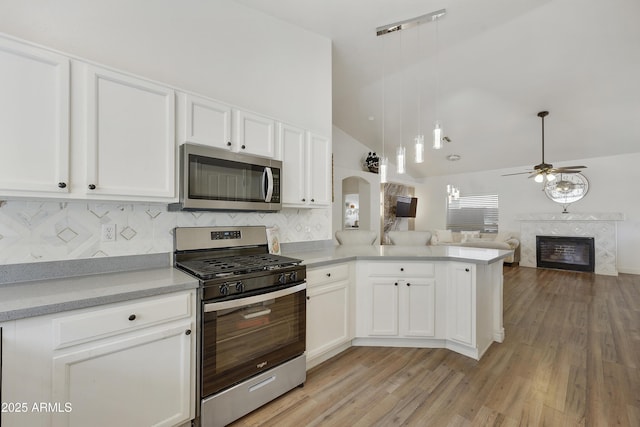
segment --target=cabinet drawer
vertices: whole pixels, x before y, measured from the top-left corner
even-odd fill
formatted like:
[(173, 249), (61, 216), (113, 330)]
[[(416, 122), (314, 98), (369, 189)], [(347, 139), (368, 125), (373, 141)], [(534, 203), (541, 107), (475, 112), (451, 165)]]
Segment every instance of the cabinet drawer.
[(372, 276), (381, 276), (404, 277), (409, 276), (432, 277), (435, 275), (435, 264), (427, 262), (377, 262), (377, 263), (368, 263), (368, 273)]
[(93, 310), (87, 310), (78, 314), (53, 319), (54, 348), (58, 349), (134, 330), (153, 325), (192, 316), (191, 293), (184, 294), (168, 296), (144, 300), (134, 303), (127, 303), (112, 305), (107, 308), (100, 307)]
[(307, 279), (309, 286), (313, 286), (342, 280), (347, 280), (349, 276), (349, 264), (340, 264), (319, 268), (307, 270)]

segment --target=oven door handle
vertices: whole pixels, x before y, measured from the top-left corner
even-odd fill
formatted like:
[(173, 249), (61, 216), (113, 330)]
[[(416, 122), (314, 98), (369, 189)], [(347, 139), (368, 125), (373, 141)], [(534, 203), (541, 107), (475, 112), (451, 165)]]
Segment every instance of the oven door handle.
[(236, 308), (248, 305), (262, 302), (296, 293), (306, 289), (306, 282), (287, 288), (272, 292), (249, 297), (219, 302), (206, 303), (204, 306), (204, 313), (215, 311)]

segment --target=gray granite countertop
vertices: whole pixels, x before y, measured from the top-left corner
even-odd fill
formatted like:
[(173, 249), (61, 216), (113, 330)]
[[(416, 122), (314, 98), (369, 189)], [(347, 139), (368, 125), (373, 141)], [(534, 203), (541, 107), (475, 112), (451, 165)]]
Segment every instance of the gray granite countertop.
[(507, 257), (513, 253), (509, 250), (504, 250), (468, 247), (446, 246), (405, 246), (382, 245), (378, 246), (337, 246), (318, 250), (289, 253), (284, 253), (285, 255), (302, 259), (309, 268), (356, 260), (367, 260), (432, 261), (451, 261), (466, 262), (478, 264), (491, 264)]
[(6, 321), (101, 305), (185, 290), (198, 288), (198, 280), (169, 266), (164, 267), (114, 273), (107, 273), (74, 277), (14, 283), (0, 286), (0, 321)]

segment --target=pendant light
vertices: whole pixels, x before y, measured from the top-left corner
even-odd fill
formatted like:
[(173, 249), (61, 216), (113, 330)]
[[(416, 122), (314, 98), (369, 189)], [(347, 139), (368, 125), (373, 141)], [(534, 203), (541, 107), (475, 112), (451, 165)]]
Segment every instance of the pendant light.
[(379, 165), (380, 183), (387, 183), (387, 179), (388, 159), (385, 154), (385, 106), (386, 74), (386, 52), (384, 42), (383, 45), (383, 68), (382, 91), (382, 155), (379, 160)]
[(435, 40), (436, 50), (435, 54), (436, 64), (435, 69), (436, 67), (435, 75), (436, 73), (436, 90), (435, 97), (436, 109), (435, 107), (436, 115), (436, 119), (435, 126), (433, 132), (433, 149), (441, 149), (443, 145), (442, 140), (442, 130), (440, 122), (438, 118), (440, 114), (439, 111), (439, 38), (438, 40), (439, 34), (438, 30), (439, 28), (439, 16), (435, 16)]
[[(406, 152), (405, 148), (403, 144), (403, 109), (402, 100), (404, 93), (404, 84), (403, 71), (400, 76), (400, 100), (399, 104), (400, 108), (400, 145), (396, 151), (396, 170), (397, 174), (404, 174), (406, 171)], [(400, 61), (403, 65), (403, 56), (402, 33), (399, 34), (400, 44)]]
[[(421, 84), (422, 82), (420, 77), (422, 73), (418, 72), (418, 135), (414, 138), (415, 146), (415, 163), (424, 163), (424, 135), (422, 134), (421, 123), (421, 119), (422, 115), (421, 110)], [(417, 44), (418, 56), (421, 52), (421, 48), (420, 27), (419, 25), (416, 32), (417, 36)]]

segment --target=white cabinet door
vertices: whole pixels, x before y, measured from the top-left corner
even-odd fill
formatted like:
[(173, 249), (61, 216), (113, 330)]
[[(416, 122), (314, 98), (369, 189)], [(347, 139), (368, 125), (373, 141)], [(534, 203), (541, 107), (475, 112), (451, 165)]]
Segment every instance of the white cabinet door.
[(369, 292), (370, 290), (371, 311), (369, 315), (371, 323), (369, 328), (368, 335), (373, 336), (396, 336), (399, 334), (398, 309), (398, 292), (399, 294), (398, 282), (391, 279), (373, 279), (370, 284)]
[(323, 206), (329, 206), (331, 203), (331, 144), (329, 139), (309, 133), (308, 138), (308, 156), (307, 160), (308, 196), (310, 205), (318, 207)]
[(1, 146), (0, 165), (0, 195), (33, 196), (41, 195), (52, 196), (68, 193), (69, 188), (69, 100), (70, 96), (69, 85), (70, 74), (68, 58), (38, 48), (0, 37), (0, 141)]
[(449, 279), (447, 289), (447, 338), (475, 347), (475, 315), (476, 311), (475, 302), (476, 298), (475, 293), (475, 267), (473, 264), (451, 263), (449, 267)]
[(279, 139), (282, 152), (281, 157), (283, 162), (281, 175), (282, 195), (282, 203), (291, 206), (303, 206), (307, 205), (307, 175), (308, 171), (306, 167), (306, 138), (304, 130), (288, 125), (281, 123), (279, 125)]
[(164, 201), (173, 200), (175, 193), (175, 95), (172, 89), (136, 78), (91, 66), (87, 67), (87, 195), (133, 196), (138, 200), (151, 200)]
[(181, 143), (187, 142), (200, 144), (220, 148), (232, 150), (231, 133), (231, 120), (232, 112), (231, 107), (208, 99), (188, 94), (181, 95), (182, 121), (182, 128)]
[(275, 158), (276, 154), (275, 133), (275, 121), (266, 117), (251, 113), (242, 111), (236, 111), (236, 143), (238, 146), (234, 148), (234, 151), (256, 155), (269, 158)]
[(342, 281), (330, 284), (307, 289), (307, 358), (311, 359), (349, 340), (349, 314), (348, 281)]
[(72, 403), (72, 411), (53, 417), (53, 426), (126, 426), (173, 426), (189, 420), (191, 409), (191, 337), (191, 321), (182, 321), (163, 328), (154, 328), (107, 341), (98, 341), (94, 345), (83, 347), (77, 351), (62, 354), (53, 358), (53, 401)]
[(420, 337), (435, 337), (435, 309), (436, 288), (434, 279), (416, 278), (399, 281), (401, 298), (400, 303), (400, 311), (401, 319), (400, 334), (405, 336)]

